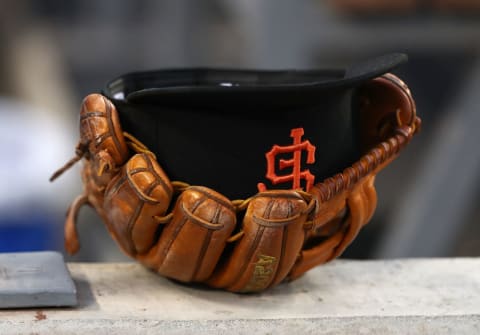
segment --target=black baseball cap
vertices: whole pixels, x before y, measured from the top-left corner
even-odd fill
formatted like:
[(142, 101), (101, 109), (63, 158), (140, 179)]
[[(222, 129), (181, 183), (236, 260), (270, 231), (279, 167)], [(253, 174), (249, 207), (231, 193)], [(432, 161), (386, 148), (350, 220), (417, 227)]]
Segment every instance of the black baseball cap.
[[(317, 182), (332, 176), (357, 161), (364, 152), (359, 143), (359, 106), (358, 89), (366, 82), (390, 71), (408, 60), (405, 54), (389, 54), (342, 69), (268, 71), (200, 68), (160, 70), (125, 74), (109, 82), (102, 93), (114, 103), (118, 111), (123, 130), (134, 135), (156, 154), (159, 163), (171, 179), (209, 187), (232, 199), (246, 198), (258, 192), (257, 183), (263, 183), (267, 189), (292, 188), (292, 182), (274, 184), (266, 175), (269, 165), (266, 155), (276, 145), (281, 148), (272, 160), (274, 173), (279, 176), (290, 176), (294, 170), (311, 173)], [(298, 145), (307, 141), (315, 147), (313, 163), (307, 152)], [(302, 135), (295, 138), (291, 132), (296, 129), (302, 129)]]

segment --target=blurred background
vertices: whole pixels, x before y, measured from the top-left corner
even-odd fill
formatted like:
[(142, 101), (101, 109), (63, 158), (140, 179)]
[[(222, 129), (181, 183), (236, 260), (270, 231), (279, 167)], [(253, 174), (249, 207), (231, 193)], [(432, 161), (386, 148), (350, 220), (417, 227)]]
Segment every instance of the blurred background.
[[(52, 184), (48, 182), (49, 176), (74, 154), (74, 147), (78, 138), (78, 112), (82, 98), (89, 93), (99, 91), (107, 80), (126, 72), (162, 68), (200, 66), (275, 69), (297, 69), (339, 67), (388, 52), (406, 52), (411, 60), (395, 72), (411, 87), (423, 125), (422, 131), (396, 161), (379, 175), (377, 180), (379, 203), (375, 216), (343, 256), (351, 258), (435, 257), (446, 256), (480, 256), (480, 1), (476, 0), (326, 0), (261, 0), (156, 1), (86, 0), (56, 1), (0, 0), (0, 242), (0, 252), (35, 250), (63, 250), (63, 222), (67, 206), (82, 189), (79, 174), (80, 164)], [(86, 206), (79, 216), (79, 232), (82, 245), (81, 252), (68, 261), (111, 261), (128, 260), (115, 245), (94, 212)]]

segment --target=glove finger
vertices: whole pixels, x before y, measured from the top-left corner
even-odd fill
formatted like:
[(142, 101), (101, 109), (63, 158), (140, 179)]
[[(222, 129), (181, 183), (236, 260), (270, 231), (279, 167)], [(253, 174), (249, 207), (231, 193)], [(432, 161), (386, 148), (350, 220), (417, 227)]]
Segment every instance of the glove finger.
[(139, 258), (143, 263), (165, 276), (186, 282), (195, 281), (203, 281), (211, 275), (226, 245), (226, 241), (231, 234), (236, 224), (236, 214), (233, 206), (229, 200), (220, 194), (205, 187), (190, 187), (181, 194), (174, 207), (172, 220), (164, 229), (157, 245), (145, 256)]
[(307, 202), (295, 191), (268, 191), (260, 193), (251, 200), (243, 221), (243, 227), (244, 235), (235, 247), (226, 263), (208, 282), (210, 286), (225, 288), (230, 291), (237, 292), (249, 292), (260, 291), (268, 287), (276, 285), (284, 279), (293, 265), (303, 244), (305, 235), (304, 226), (307, 216)]
[(111, 101), (99, 94), (89, 94), (83, 101), (80, 113), (80, 142), (78, 150), (86, 150), (86, 157), (91, 163), (93, 171), (91, 178), (94, 180), (96, 185), (102, 186), (106, 186), (116, 174), (117, 168), (123, 165), (127, 161), (129, 153), (128, 147), (121, 128), (117, 110)]
[(167, 176), (155, 160), (149, 154), (137, 154), (132, 157), (108, 186), (105, 193), (103, 208), (111, 230), (116, 240), (127, 254), (132, 255), (144, 253), (152, 247), (159, 224), (154, 217), (164, 215), (170, 205), (173, 189)]
[(82, 143), (88, 144), (90, 154), (94, 155), (102, 150), (108, 151), (114, 163), (118, 166), (124, 164), (128, 157), (128, 148), (121, 128), (117, 110), (111, 101), (99, 94), (89, 94), (83, 101), (80, 113), (80, 134)]

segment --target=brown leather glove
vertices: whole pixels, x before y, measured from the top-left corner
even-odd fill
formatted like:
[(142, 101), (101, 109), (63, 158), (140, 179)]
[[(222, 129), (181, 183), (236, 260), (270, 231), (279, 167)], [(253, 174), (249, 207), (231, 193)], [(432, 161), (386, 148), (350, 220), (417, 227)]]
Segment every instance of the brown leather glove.
[(338, 257), (352, 241), (373, 215), (377, 200), (374, 184), (376, 174), (394, 159), (419, 128), (420, 120), (416, 115), (414, 102), (406, 85), (390, 73), (368, 81), (360, 88), (361, 110), (359, 119), (363, 154), (359, 160), (336, 175), (315, 184), (307, 190), (266, 190), (262, 187), (260, 192), (245, 200), (231, 200), (206, 186), (192, 186), (179, 182), (172, 182), (157, 161), (155, 154), (133, 136), (123, 131), (114, 104), (104, 96), (97, 94), (88, 95), (83, 102), (80, 114), (80, 141), (77, 147), (77, 156), (51, 178), (53, 179), (83, 157), (84, 163), (82, 174), (85, 192), (73, 202), (68, 212), (65, 228), (65, 247), (71, 255), (78, 250), (79, 244), (75, 227), (78, 210), (84, 204), (92, 205), (103, 220), (112, 236), (124, 252), (149, 268), (165, 276), (184, 282), (197, 282), (235, 292), (256, 292), (274, 286), (283, 281), (295, 279), (313, 267)]

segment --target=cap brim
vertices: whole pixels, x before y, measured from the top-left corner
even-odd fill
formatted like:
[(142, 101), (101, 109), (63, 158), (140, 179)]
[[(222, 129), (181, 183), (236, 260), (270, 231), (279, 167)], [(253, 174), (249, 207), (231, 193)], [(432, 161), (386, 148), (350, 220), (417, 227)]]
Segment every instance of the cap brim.
[(177, 101), (187, 98), (197, 100), (210, 99), (214, 94), (216, 98), (225, 99), (242, 100), (247, 97), (253, 99), (262, 95), (270, 97), (273, 95), (281, 100), (286, 99), (291, 100), (293, 96), (301, 98), (326, 90), (352, 87), (388, 72), (408, 60), (407, 55), (399, 53), (385, 55), (356, 64), (345, 69), (316, 70), (298, 71), (294, 70), (280, 71), (264, 71), (202, 68), (164, 70), (130, 73), (122, 76), (108, 83), (103, 92), (109, 98), (135, 104), (168, 101)]

